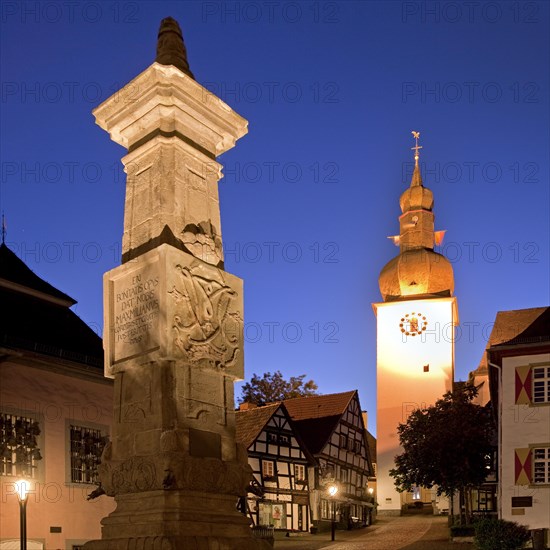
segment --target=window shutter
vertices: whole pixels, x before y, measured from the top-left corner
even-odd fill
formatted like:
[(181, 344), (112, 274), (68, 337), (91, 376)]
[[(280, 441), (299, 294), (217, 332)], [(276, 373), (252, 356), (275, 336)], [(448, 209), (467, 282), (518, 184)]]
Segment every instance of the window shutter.
[(530, 365), (523, 365), (525, 366), (516, 367), (515, 372), (515, 405), (525, 404), (530, 405), (532, 402), (532, 371)]
[(515, 450), (515, 485), (529, 485), (532, 481), (532, 469), (531, 448), (520, 448)]

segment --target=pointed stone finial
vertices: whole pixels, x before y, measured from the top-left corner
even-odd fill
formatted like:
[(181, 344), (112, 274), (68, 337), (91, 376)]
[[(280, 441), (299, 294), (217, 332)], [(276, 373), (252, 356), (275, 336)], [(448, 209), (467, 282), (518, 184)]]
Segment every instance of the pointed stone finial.
[(418, 186), (422, 186), (422, 179), (419, 166), (419, 149), (424, 148), (418, 145), (418, 141), (420, 136), (420, 132), (412, 131), (412, 134), (415, 140), (415, 147), (410, 148), (416, 152), (414, 157), (415, 161), (415, 166), (411, 182), (411, 187)]
[(173, 65), (189, 76), (194, 79), (194, 76), (190, 69), (187, 58), (187, 54), (181, 29), (177, 21), (171, 17), (167, 17), (162, 20), (160, 26), (158, 36), (156, 62), (165, 65)]

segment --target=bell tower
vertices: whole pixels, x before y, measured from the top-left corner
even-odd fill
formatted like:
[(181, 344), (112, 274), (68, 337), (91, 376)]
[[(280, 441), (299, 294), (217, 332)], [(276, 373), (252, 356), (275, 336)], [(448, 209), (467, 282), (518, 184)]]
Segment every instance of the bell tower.
[(454, 327), (458, 324), (457, 299), (453, 297), (454, 281), (452, 266), (446, 258), (432, 249), (442, 241), (444, 231), (434, 232), (433, 193), (423, 185), (419, 164), (419, 132), (412, 132), (415, 139), (415, 167), (409, 188), (404, 191), (400, 199), (401, 214), (399, 218), (400, 234), (391, 238), (400, 248), (399, 254), (384, 266), (378, 279), (383, 302), (373, 304), (377, 322), (377, 478), (378, 512), (384, 514), (400, 514), (402, 502), (388, 471), (394, 467), (394, 457), (401, 452), (397, 431), (398, 425), (406, 421), (409, 414), (417, 408), (431, 405), (446, 392), (451, 390), (454, 377)]

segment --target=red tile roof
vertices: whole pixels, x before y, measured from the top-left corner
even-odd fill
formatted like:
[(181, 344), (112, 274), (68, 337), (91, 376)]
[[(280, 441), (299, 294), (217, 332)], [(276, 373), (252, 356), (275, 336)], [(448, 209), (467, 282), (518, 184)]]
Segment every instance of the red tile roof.
[(550, 307), (540, 307), (518, 310), (502, 311), (498, 312), (495, 321), (491, 334), (489, 338), (488, 347), (503, 345), (522, 344), (541, 342), (550, 340)]
[(356, 389), (348, 392), (313, 396), (302, 397), (285, 400), (284, 403), (292, 419), (298, 421), (325, 417), (340, 416), (344, 413), (353, 397), (356, 393)]
[(336, 427), (341, 417), (347, 409), (351, 401), (357, 393), (357, 389), (347, 392), (323, 395), (302, 397), (289, 399), (282, 402), (259, 407), (249, 410), (236, 412), (237, 441), (244, 444), (247, 448), (254, 442), (277, 409), (283, 405), (289, 415), (296, 435), (304, 444), (307, 450), (312, 454), (320, 453)]
[(244, 444), (247, 449), (254, 442), (271, 418), (281, 405), (281, 403), (276, 403), (267, 405), (248, 410), (236, 411), (236, 436), (237, 442)]
[(351, 400), (358, 393), (355, 390), (341, 393), (305, 397), (285, 400), (284, 404), (288, 411), (298, 434), (311, 454), (321, 453), (343, 414), (346, 410)]

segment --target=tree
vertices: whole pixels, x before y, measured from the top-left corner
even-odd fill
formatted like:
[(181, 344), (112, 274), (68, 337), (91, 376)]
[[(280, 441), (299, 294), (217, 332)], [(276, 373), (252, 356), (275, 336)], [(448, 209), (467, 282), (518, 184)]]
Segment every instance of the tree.
[(305, 374), (285, 380), (280, 371), (275, 371), (272, 375), (270, 372), (264, 373), (262, 377), (254, 373), (250, 381), (243, 385), (241, 395), (240, 402), (252, 403), (261, 406), (269, 403), (297, 397), (306, 396), (317, 395), (317, 385), (312, 379), (304, 382)]
[(477, 388), (471, 384), (461, 384), (452, 392), (448, 392), (431, 407), (414, 411), (404, 424), (400, 424), (398, 428), (399, 440), (404, 452), (395, 458), (396, 467), (389, 471), (399, 492), (410, 491), (417, 486), (428, 488), (436, 486), (438, 495), (444, 494), (452, 499), (458, 490), (465, 507), (466, 522), (471, 518), (471, 490), (484, 482), (491, 465), (493, 426), (489, 410), (472, 402), (477, 394)]

